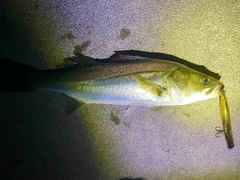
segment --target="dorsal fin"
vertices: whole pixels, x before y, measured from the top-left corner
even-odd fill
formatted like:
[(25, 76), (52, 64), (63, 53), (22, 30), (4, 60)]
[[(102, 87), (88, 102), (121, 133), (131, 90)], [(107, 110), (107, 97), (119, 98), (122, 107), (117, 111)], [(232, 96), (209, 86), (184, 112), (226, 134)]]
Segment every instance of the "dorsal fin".
[(115, 51), (115, 54), (114, 54), (110, 57), (106, 59), (95, 59), (98, 61), (106, 63), (118, 63), (136, 60), (141, 60), (156, 59), (174, 62), (184, 65), (190, 68), (198, 71), (205, 74), (213, 77), (219, 80), (220, 78), (219, 74), (213, 72), (209, 70), (204, 66), (195, 64), (180, 58), (172, 55), (161, 53), (149, 52), (134, 50), (127, 50), (125, 51)]
[(55, 67), (58, 68), (66, 68), (76, 64), (83, 66), (86, 65), (97, 63), (97, 61), (96, 60), (92, 58), (79, 53), (75, 53), (75, 56), (67, 57), (63, 59), (63, 63), (60, 64)]
[(76, 62), (79, 64), (84, 65), (98, 62), (105, 63), (125, 63), (131, 61), (140, 61), (144, 60), (155, 59), (169, 61), (178, 63), (200, 72), (209, 76), (211, 76), (219, 80), (220, 78), (219, 74), (213, 72), (209, 70), (204, 66), (195, 64), (175, 56), (163, 53), (149, 52), (134, 50), (127, 50), (123, 51), (115, 51), (115, 54), (114, 54), (108, 58), (104, 59), (94, 59), (90, 57), (84, 56), (85, 55), (79, 53), (75, 53), (75, 56), (77, 56), (77, 58), (70, 57), (69, 61), (70, 60)]

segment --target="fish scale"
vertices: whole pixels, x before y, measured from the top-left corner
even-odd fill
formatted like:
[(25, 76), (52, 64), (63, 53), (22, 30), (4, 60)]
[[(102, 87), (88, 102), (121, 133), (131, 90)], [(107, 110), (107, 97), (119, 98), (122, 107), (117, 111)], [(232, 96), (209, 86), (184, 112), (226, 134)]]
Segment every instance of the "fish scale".
[[(135, 75), (125, 75), (127, 76), (122, 76), (96, 80), (92, 81), (86, 81), (78, 83), (78, 88), (74, 90), (71, 96), (72, 97), (84, 102), (87, 103), (109, 104), (124, 105), (156, 106), (163, 105), (176, 105), (176, 103), (170, 100), (169, 95), (166, 93), (164, 96), (158, 97), (149, 92), (147, 92), (141, 88), (139, 86), (135, 79)], [(163, 84), (163, 77), (157, 79), (156, 81), (156, 77), (150, 78), (154, 82), (159, 84)], [(142, 73), (143, 77), (147, 73)], [(150, 74), (155, 74), (154, 72)]]

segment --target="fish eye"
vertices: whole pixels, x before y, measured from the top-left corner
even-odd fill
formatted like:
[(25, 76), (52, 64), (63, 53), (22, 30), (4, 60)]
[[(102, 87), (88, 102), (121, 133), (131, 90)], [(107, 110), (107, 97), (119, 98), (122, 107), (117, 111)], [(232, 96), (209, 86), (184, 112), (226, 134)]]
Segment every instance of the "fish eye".
[(208, 77), (204, 77), (202, 81), (202, 82), (204, 85), (209, 83), (210, 79)]

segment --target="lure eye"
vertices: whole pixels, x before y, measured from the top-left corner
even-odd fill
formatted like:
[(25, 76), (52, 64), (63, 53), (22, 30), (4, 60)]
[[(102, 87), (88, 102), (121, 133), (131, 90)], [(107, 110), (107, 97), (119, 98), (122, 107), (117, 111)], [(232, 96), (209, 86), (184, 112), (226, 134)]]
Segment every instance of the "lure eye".
[(207, 85), (210, 80), (208, 77), (207, 77), (204, 77), (202, 81), (202, 82), (205, 86), (206, 83)]

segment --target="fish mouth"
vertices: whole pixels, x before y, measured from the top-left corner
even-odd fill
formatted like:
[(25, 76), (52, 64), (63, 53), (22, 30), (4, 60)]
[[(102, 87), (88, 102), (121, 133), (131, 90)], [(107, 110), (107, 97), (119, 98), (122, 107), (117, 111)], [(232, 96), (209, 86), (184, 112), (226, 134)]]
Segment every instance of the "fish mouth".
[(217, 85), (210, 88), (205, 89), (204, 91), (205, 95), (213, 97), (221, 95), (223, 92), (224, 86), (220, 81)]

